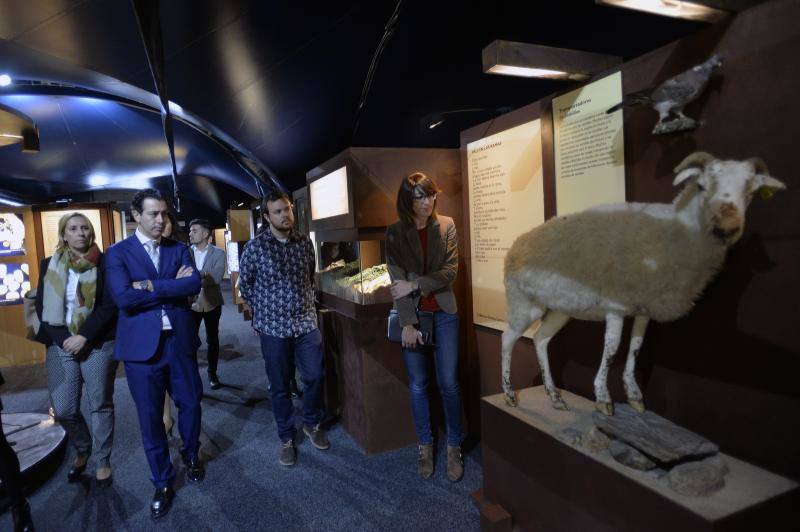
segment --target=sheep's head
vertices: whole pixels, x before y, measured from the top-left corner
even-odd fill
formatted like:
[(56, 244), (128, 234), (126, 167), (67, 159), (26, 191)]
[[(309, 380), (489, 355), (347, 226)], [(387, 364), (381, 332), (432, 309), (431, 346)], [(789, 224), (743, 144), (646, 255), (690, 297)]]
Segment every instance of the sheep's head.
[(702, 196), (704, 207), (700, 223), (725, 245), (731, 245), (741, 237), (744, 228), (745, 212), (755, 192), (765, 188), (771, 191), (786, 189), (785, 184), (769, 175), (766, 165), (759, 159), (753, 158), (742, 161), (728, 160), (724, 162), (705, 152), (696, 152), (686, 157), (675, 169), (676, 176), (672, 184), (677, 185), (686, 182), (686, 187), (695, 187), (696, 193)]

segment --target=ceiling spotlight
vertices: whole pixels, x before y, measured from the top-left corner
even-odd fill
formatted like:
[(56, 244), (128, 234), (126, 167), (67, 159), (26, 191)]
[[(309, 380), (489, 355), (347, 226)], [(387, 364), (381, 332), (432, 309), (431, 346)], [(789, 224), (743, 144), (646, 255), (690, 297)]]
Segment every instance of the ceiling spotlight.
[(12, 82), (12, 78), (7, 74), (0, 74), (0, 87), (4, 87), (10, 85)]
[(727, 11), (706, 5), (702, 2), (693, 2), (677, 0), (595, 0), (596, 3), (615, 7), (624, 8), (646, 12), (659, 15), (698, 21), (712, 22), (716, 22), (725, 18), (730, 14)]
[(483, 73), (554, 79), (563, 79), (577, 81), (585, 80), (598, 73), (618, 65), (622, 62), (620, 57), (574, 50), (502, 40), (496, 40), (484, 48), (482, 52)]

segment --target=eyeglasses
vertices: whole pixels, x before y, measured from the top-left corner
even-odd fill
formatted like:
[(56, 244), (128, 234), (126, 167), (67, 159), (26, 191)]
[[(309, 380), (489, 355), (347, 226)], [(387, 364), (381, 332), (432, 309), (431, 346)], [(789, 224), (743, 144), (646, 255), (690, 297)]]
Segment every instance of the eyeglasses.
[(413, 200), (419, 202), (421, 202), (427, 199), (431, 201), (435, 201), (437, 199), (438, 193), (433, 193), (435, 194), (427, 195), (412, 195)]

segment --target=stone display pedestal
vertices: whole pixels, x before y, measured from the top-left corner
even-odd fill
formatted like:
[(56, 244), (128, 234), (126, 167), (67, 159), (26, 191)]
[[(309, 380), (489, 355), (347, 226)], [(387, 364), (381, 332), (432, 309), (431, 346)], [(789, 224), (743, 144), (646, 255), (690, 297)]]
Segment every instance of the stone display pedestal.
[(797, 511), (800, 494), (797, 482), (721, 453), (730, 470), (726, 476), (724, 488), (708, 497), (691, 497), (678, 494), (668, 486), (666, 479), (649, 472), (633, 470), (615, 461), (607, 450), (594, 453), (564, 437), (566, 428), (584, 433), (592, 427), (593, 402), (566, 391), (561, 392), (571, 411), (554, 410), (542, 386), (520, 390), (518, 408), (505, 406), (502, 394), (484, 397), (481, 404), (483, 460), (483, 509), (498, 505), (510, 515), (515, 530), (560, 531), (588, 530), (599, 531), (646, 530), (650, 531), (789, 530), (797, 526)]
[[(47, 414), (33, 413), (4, 413), (2, 415), (2, 428), (7, 440), (15, 452), (20, 463), (20, 469), (27, 489), (31, 490), (42, 483), (54, 473), (62, 463), (65, 452), (66, 435), (64, 429)], [(5, 497), (5, 492), (0, 481), (0, 497)], [(4, 508), (6, 500), (0, 500), (0, 512)]]
[[(337, 391), (333, 391), (330, 385), (326, 385), (326, 404), (338, 403), (342, 426), (367, 454), (376, 453), (413, 445), (417, 441), (411, 416), (410, 397), (405, 367), (399, 345), (388, 342), (386, 335), (389, 306), (374, 305), (367, 307), (351, 304), (347, 308), (332, 304), (331, 298), (324, 294), (323, 303), (334, 310), (326, 313), (323, 331), (326, 354), (326, 364), (335, 363)], [(332, 368), (328, 367), (326, 371), (328, 382)]]

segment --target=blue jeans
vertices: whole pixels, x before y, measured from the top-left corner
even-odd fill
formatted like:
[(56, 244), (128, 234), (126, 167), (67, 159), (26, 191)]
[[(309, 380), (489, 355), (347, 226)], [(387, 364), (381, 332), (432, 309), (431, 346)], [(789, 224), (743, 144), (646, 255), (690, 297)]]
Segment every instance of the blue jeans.
[(403, 349), (403, 355), (408, 374), (411, 393), (411, 407), (417, 435), (421, 444), (433, 444), (433, 436), (431, 431), (429, 402), (427, 390), (429, 379), (427, 368), (427, 356), (433, 352), (438, 386), (443, 401), (448, 445), (456, 446), (461, 444), (461, 406), (460, 389), (457, 378), (459, 318), (457, 314), (449, 314), (442, 311), (434, 312), (434, 321), (435, 347), (417, 347), (410, 349)]
[(294, 364), (299, 370), (304, 387), (303, 405), (302, 412), (304, 425), (317, 425), (322, 419), (323, 352), (322, 347), (322, 337), (319, 329), (310, 332), (295, 338), (282, 338), (264, 334), (260, 335), (261, 345), (266, 371), (271, 387), (272, 408), (281, 441), (295, 440), (297, 432), (295, 425), (295, 411), (290, 394), (289, 380), (294, 376)]

